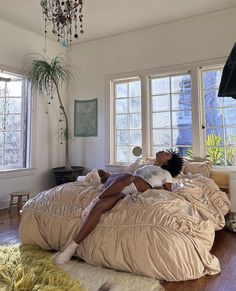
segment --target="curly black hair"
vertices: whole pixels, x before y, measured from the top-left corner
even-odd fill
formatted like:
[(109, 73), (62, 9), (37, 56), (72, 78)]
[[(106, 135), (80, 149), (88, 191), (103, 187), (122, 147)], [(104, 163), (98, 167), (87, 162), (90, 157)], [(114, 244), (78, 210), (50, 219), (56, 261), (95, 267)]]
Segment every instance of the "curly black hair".
[(162, 168), (170, 172), (171, 176), (174, 177), (178, 175), (181, 171), (184, 162), (182, 157), (176, 151), (172, 150), (167, 150), (172, 156), (172, 157), (168, 162), (167, 164), (162, 166)]

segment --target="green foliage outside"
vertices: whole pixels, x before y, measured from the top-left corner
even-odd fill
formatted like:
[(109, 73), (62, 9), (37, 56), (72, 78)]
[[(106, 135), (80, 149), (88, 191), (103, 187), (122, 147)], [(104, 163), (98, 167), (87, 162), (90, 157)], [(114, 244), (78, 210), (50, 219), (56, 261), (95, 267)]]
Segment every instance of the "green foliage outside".
[[(227, 148), (221, 147), (223, 144), (223, 139), (221, 136), (213, 134), (209, 134), (206, 139), (207, 153), (206, 158), (210, 159), (213, 163), (215, 165), (224, 166), (225, 164), (225, 158), (226, 160), (226, 165), (230, 166), (234, 166), (235, 164), (236, 148)], [(236, 136), (232, 135), (231, 134), (226, 142), (227, 145), (235, 145), (236, 143)], [(190, 148), (187, 153), (189, 158), (193, 158), (193, 153), (191, 148)]]

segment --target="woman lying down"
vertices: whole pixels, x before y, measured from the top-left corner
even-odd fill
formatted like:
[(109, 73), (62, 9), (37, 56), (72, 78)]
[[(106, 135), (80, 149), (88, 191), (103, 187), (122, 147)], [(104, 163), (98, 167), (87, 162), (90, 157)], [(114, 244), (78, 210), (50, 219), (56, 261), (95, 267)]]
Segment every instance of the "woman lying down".
[(164, 189), (172, 192), (172, 178), (178, 175), (182, 168), (183, 160), (177, 152), (171, 150), (169, 151), (160, 151), (156, 153), (156, 158), (154, 164), (141, 167), (132, 174), (125, 173), (112, 175), (109, 173), (102, 170), (97, 170), (100, 177), (101, 183), (105, 184), (105, 189), (98, 197), (94, 198), (86, 208), (82, 211), (82, 225), (77, 235), (64, 251), (56, 254), (53, 261), (57, 264), (64, 264), (70, 260), (73, 255), (74, 255), (79, 244), (91, 233), (98, 223), (100, 217), (104, 212), (112, 209), (117, 203), (121, 199), (130, 193), (130, 195), (138, 191), (143, 192), (149, 189)]

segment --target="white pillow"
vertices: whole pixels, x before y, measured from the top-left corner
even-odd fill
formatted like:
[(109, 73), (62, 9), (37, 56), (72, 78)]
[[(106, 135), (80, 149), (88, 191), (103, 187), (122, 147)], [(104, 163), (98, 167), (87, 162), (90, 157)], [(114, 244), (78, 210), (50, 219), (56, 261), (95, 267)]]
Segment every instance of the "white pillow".
[(185, 174), (201, 174), (206, 177), (209, 177), (212, 169), (213, 162), (206, 160), (208, 161), (197, 162), (191, 161), (184, 159), (184, 166), (182, 172)]

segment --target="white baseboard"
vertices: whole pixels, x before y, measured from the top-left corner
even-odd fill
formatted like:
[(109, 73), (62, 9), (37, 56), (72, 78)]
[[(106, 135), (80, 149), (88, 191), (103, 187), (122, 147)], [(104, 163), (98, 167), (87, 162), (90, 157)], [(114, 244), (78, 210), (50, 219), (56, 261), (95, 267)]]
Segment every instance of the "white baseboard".
[(1, 201), (0, 204), (0, 209), (4, 209), (9, 208), (9, 200), (5, 201)]

